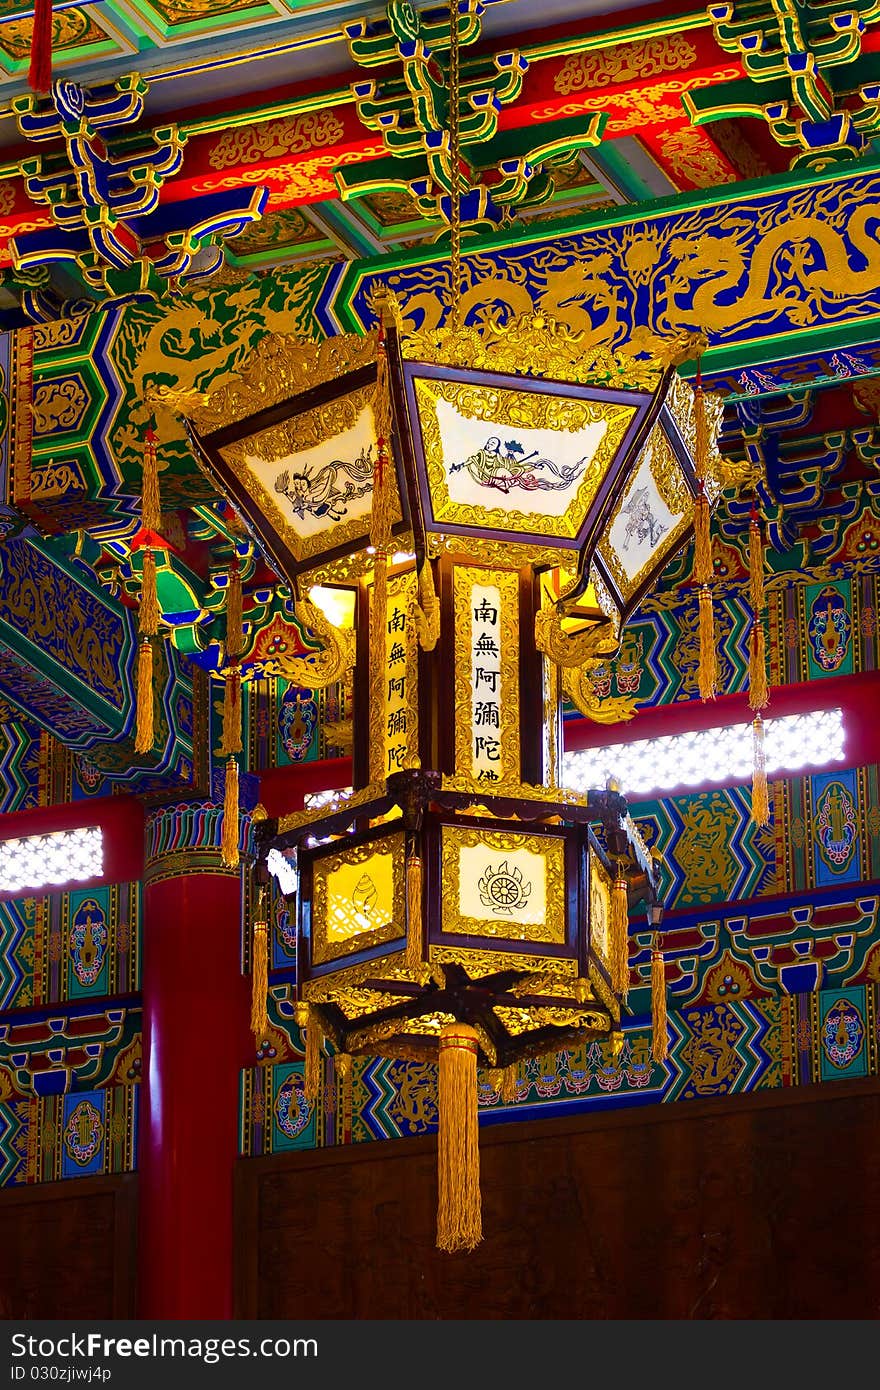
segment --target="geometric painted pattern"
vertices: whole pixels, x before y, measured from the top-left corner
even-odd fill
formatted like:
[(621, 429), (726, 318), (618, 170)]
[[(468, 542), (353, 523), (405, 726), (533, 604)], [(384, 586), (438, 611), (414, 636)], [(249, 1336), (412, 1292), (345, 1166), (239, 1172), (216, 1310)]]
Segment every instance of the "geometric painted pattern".
[(60, 1003), (70, 999), (95, 999), (138, 991), (140, 979), (141, 886), (132, 882), (0, 902), (0, 1009), (6, 1010)]
[(864, 768), (775, 780), (770, 783), (771, 818), (767, 827), (755, 827), (750, 814), (750, 788), (718, 789), (643, 802), (631, 802), (631, 813), (645, 840), (663, 855), (661, 892), (668, 911), (686, 910), (698, 904), (728, 902), (880, 879), (880, 779), (876, 765)]
[[(821, 991), (813, 995), (715, 999), (669, 1010), (669, 1055), (661, 1065), (651, 1059), (650, 1019), (638, 1014), (624, 1024), (624, 1046), (615, 1060), (609, 1042), (599, 1040), (519, 1064), (515, 1101), (505, 1103), (491, 1073), (478, 1072), (480, 1123), (484, 1124), (653, 1103), (699, 1099), (802, 1084), (850, 1075), (878, 1074), (877, 1015), (879, 988), (877, 982), (854, 989)], [(350, 1081), (340, 1080), (331, 1055), (322, 1057), (322, 1083), (316, 1103), (302, 1099), (303, 1044), (295, 1028), (269, 1028), (273, 1043), (262, 1064), (244, 1071), (241, 1078), (240, 1153), (247, 1157), (293, 1147), (318, 1147), (431, 1133), (437, 1126), (436, 1069), (435, 1064), (353, 1057)], [(833, 1072), (823, 1064), (828, 1035), (842, 1044)], [(282, 1116), (295, 1115), (287, 1136), (278, 1129), (278, 1094), (282, 1094)]]
[(137, 1085), (124, 1084), (91, 1091), (79, 1090), (71, 1093), (0, 1101), (0, 1186), (20, 1185), (102, 1174), (119, 1174), (135, 1170), (137, 1146)]

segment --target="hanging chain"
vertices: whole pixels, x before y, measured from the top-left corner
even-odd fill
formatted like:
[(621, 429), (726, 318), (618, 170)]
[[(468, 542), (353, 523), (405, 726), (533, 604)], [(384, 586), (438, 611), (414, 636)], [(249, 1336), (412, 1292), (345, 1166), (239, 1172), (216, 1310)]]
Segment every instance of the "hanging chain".
[(458, 18), (458, 0), (450, 0), (449, 109), (449, 158), (451, 182), (450, 196), (451, 271), (452, 291), (451, 322), (457, 327), (460, 317), (461, 291), (461, 216), (460, 193), (460, 52)]

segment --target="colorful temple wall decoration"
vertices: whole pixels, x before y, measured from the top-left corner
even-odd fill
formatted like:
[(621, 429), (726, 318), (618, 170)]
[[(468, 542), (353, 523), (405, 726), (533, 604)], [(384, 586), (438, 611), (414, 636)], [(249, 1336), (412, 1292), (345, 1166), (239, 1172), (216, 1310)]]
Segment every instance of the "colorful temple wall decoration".
[[(537, 1118), (547, 1114), (732, 1095), (759, 1089), (785, 1087), (878, 1074), (878, 984), (863, 985), (774, 998), (724, 998), (684, 1007), (669, 1014), (672, 1043), (665, 1063), (652, 1062), (650, 1027), (638, 1022), (626, 1028), (623, 1051), (616, 1060), (609, 1046), (597, 1043), (535, 1060), (520, 1066), (515, 1103), (505, 1103), (488, 1074), (481, 1074), (479, 1095), (481, 1123)], [(324, 1060), (324, 1085), (315, 1104), (304, 1098), (302, 1045), (293, 1033), (285, 1061), (255, 1067), (241, 1075), (241, 1151), (244, 1156), (429, 1133), (437, 1129), (436, 1086), (431, 1065), (381, 1059), (355, 1059), (350, 1082), (341, 1082), (330, 1057)]]
[(116, 1084), (97, 1089), (80, 1089), (63, 1094), (0, 1100), (0, 1187), (88, 1176), (129, 1172), (135, 1168), (137, 1137), (137, 1085)]
[(141, 1063), (141, 1010), (139, 1004), (143, 891), (139, 882), (123, 882), (0, 902), (0, 1186), (130, 1171), (136, 1166), (137, 1097)]
[(5, 983), (0, 995), (0, 1009), (7, 1010), (137, 993), (140, 988), (141, 887), (139, 883), (103, 884), (87, 889), (0, 902), (0, 959)]

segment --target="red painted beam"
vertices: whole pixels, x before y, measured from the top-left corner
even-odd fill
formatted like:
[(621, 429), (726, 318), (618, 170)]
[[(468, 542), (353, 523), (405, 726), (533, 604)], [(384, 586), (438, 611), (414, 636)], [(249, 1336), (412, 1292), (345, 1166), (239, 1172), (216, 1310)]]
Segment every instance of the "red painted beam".
[[(880, 672), (865, 672), (773, 688), (769, 708), (764, 712), (768, 718), (838, 707), (843, 708), (846, 727), (846, 760), (852, 766), (880, 762), (880, 719), (876, 716), (880, 703)], [(688, 700), (641, 709), (633, 720), (613, 725), (603, 725), (581, 718), (564, 721), (564, 740), (566, 751), (624, 743), (747, 722), (753, 718), (745, 693), (721, 696), (712, 701)]]
[[(136, 881), (142, 877), (144, 862), (144, 807), (134, 796), (122, 795), (18, 811), (0, 815), (0, 845), (4, 840), (86, 827), (100, 827), (103, 832), (104, 872), (99, 876), (77, 883), (76, 887), (89, 887), (104, 883)], [(0, 892), (0, 900), (23, 896), (21, 890), (15, 892)], [(63, 885), (53, 885), (52, 889), (36, 891), (63, 891)]]
[(339, 789), (352, 785), (352, 760), (350, 757), (306, 762), (266, 770), (261, 773), (259, 799), (271, 818), (303, 809), (305, 796), (312, 793)]

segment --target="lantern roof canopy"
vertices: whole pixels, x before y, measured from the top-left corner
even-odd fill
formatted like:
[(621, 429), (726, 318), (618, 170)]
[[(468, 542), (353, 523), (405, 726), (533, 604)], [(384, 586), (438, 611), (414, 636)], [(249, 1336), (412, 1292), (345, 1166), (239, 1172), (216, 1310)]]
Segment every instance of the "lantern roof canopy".
[(591, 582), (603, 608), (623, 620), (691, 531), (697, 487), (694, 393), (674, 368), (700, 350), (698, 339), (671, 342), (665, 361), (584, 350), (580, 335), (536, 313), (496, 327), (451, 326), (430, 334), (403, 334), (395, 305), (383, 314), (387, 326), (365, 335), (340, 335), (320, 342), (291, 335), (267, 335), (236, 378), (196, 404), (189, 427), (200, 461), (257, 535), (281, 574), (291, 580), (369, 551), (374, 465), (386, 430), (392, 441), (393, 481), (390, 491), (390, 529), (400, 548), (435, 553), (444, 548), (479, 554), (503, 544), (521, 562), (579, 570), (581, 595)]

